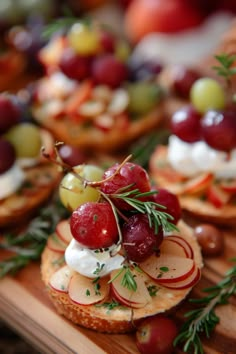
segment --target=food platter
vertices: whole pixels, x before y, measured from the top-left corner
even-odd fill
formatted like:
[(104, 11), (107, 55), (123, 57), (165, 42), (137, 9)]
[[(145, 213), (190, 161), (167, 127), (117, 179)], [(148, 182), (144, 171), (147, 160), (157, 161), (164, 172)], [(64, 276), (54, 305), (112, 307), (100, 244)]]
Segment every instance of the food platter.
[[(0, 285), (0, 318), (15, 330), (28, 341), (37, 349), (44, 353), (109, 353), (116, 352), (117, 354), (132, 353), (138, 353), (134, 334), (124, 335), (112, 335), (94, 332), (72, 324), (57, 313), (49, 299), (44, 286), (41, 280), (40, 271), (40, 264), (37, 262), (31, 264), (13, 277), (8, 276), (1, 280)], [(236, 298), (232, 296), (228, 304), (217, 307), (216, 312), (220, 319), (220, 321), (212, 335), (207, 339), (203, 339), (205, 353), (213, 354), (218, 353), (234, 354), (236, 343)], [(223, 277), (225, 273), (232, 265), (231, 259), (235, 257), (236, 251), (235, 235), (236, 231), (233, 229), (222, 231), (225, 238), (225, 251), (220, 257), (204, 258), (204, 266), (201, 280), (188, 297), (195, 298), (203, 295), (202, 290), (219, 282)], [(176, 318), (179, 324), (182, 322), (184, 313), (191, 308), (187, 300), (179, 308), (176, 313)], [(0, 259), (5, 258), (4, 250), (0, 254)]]

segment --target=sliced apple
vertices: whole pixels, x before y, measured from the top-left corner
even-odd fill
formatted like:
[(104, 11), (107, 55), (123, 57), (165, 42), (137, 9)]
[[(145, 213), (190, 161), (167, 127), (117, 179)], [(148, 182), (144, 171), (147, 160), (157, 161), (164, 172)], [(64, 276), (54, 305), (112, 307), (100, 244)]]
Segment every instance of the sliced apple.
[(166, 237), (166, 239), (168, 239), (170, 241), (176, 242), (184, 248), (185, 252), (187, 258), (189, 258), (193, 259), (194, 257), (194, 253), (192, 248), (188, 241), (187, 241), (183, 238), (180, 236), (174, 235), (171, 235)]
[(183, 186), (183, 188), (182, 193), (187, 194), (194, 194), (202, 192), (207, 189), (212, 182), (214, 177), (213, 178), (213, 174), (209, 173), (204, 173), (200, 175), (187, 181)]
[(66, 293), (68, 292), (69, 283), (71, 278), (74, 273), (74, 270), (73, 270), (66, 265), (62, 267), (53, 274), (50, 279), (49, 284), (53, 289), (59, 292)]
[(232, 194), (236, 193), (236, 179), (232, 179), (234, 180), (224, 180), (220, 182), (220, 185), (221, 189), (225, 191), (225, 192), (232, 193)]
[(86, 277), (76, 272), (72, 277), (69, 284), (68, 292), (70, 299), (74, 302), (78, 304), (85, 305), (89, 305), (97, 303), (102, 301), (108, 296), (110, 287), (109, 282), (108, 284), (109, 279), (108, 277), (104, 277), (97, 280)]
[(58, 237), (60, 239), (65, 243), (68, 245), (73, 238), (70, 228), (69, 220), (65, 219), (66, 220), (61, 220), (57, 225), (55, 230)]
[(48, 238), (47, 247), (51, 250), (58, 253), (64, 254), (67, 247), (67, 244), (60, 239), (59, 238), (57, 235), (58, 234), (54, 234)]
[(220, 188), (220, 186), (214, 184), (209, 187), (207, 193), (207, 200), (217, 208), (221, 208), (222, 207), (228, 203), (231, 197), (231, 194), (227, 192)]
[(123, 281), (122, 281), (126, 271), (124, 268), (122, 272), (119, 268), (118, 270), (113, 270), (110, 276), (111, 280), (111, 291), (115, 298), (122, 304), (129, 307), (136, 308), (141, 308), (147, 305), (147, 303), (151, 302), (152, 300), (145, 283), (146, 276), (142, 273), (138, 272), (134, 270), (130, 270), (132, 274), (134, 280), (136, 284), (136, 291), (130, 288), (123, 285)]
[(177, 242), (177, 241), (172, 239), (169, 237), (165, 237), (160, 247), (160, 253), (169, 254), (174, 255), (180, 257), (187, 257), (187, 253), (185, 250), (184, 246), (182, 246), (182, 244)]
[[(40, 133), (42, 142), (42, 146), (45, 148), (45, 152), (51, 156), (53, 154), (54, 150), (54, 142), (55, 142), (53, 137), (51, 133), (47, 130), (42, 128), (40, 128)], [(40, 153), (40, 159), (43, 161), (45, 161), (45, 157)]]
[(180, 257), (173, 255), (164, 253), (159, 256), (155, 255), (150, 256), (147, 260), (139, 264), (139, 267), (145, 272), (153, 279), (157, 282), (166, 283), (181, 281), (185, 279), (191, 275), (194, 270), (195, 266), (194, 260), (189, 258), (184, 257)]
[(181, 290), (186, 289), (192, 287), (197, 284), (201, 277), (201, 270), (196, 265), (194, 269), (194, 270), (190, 276), (185, 279), (181, 281), (170, 283), (167, 284), (167, 283), (160, 284), (165, 287), (168, 288), (172, 289)]

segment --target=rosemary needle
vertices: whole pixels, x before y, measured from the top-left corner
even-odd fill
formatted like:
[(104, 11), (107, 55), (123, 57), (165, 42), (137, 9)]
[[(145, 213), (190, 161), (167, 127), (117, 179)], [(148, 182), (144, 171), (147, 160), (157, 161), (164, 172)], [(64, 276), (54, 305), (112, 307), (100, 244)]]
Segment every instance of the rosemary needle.
[[(216, 306), (227, 304), (230, 297), (236, 294), (236, 266), (234, 266), (226, 272), (224, 279), (214, 286), (202, 290), (209, 295), (207, 295), (199, 299), (189, 299), (190, 302), (200, 305), (198, 308), (188, 312), (185, 315), (186, 320), (174, 342), (175, 346), (179, 344), (183, 346), (183, 351), (189, 353), (200, 354), (204, 353), (200, 335), (205, 335), (208, 339), (215, 327), (220, 320), (215, 311)], [(231, 261), (236, 262), (236, 257)]]

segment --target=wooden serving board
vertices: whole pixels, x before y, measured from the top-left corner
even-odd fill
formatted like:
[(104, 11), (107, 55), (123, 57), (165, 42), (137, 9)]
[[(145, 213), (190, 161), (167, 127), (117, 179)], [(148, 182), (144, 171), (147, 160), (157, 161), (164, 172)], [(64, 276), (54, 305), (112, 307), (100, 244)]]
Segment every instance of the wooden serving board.
[[(47, 295), (45, 288), (40, 277), (40, 263), (33, 263), (21, 271), (14, 277), (6, 277), (0, 280), (0, 318), (3, 320), (34, 346), (42, 353), (73, 354), (71, 353), (87, 354), (114, 353), (119, 354), (138, 353), (134, 334), (124, 335), (112, 335), (99, 333), (76, 326), (61, 316), (57, 314)], [(231, 354), (236, 353), (236, 297), (231, 296), (229, 304), (217, 307), (216, 313), (220, 317), (220, 321), (210, 339), (204, 340), (204, 347), (205, 353), (214, 354)], [(229, 260), (236, 255), (236, 230), (230, 231), (224, 231), (225, 243), (225, 249), (222, 256), (213, 258), (205, 258), (202, 279), (194, 289), (190, 295), (191, 298), (202, 295), (201, 289), (214, 285), (221, 280), (227, 270), (233, 265)], [(181, 322), (184, 314), (190, 307), (189, 303), (185, 301), (176, 313), (177, 320)], [(0, 259), (4, 258), (4, 252), (0, 250)]]

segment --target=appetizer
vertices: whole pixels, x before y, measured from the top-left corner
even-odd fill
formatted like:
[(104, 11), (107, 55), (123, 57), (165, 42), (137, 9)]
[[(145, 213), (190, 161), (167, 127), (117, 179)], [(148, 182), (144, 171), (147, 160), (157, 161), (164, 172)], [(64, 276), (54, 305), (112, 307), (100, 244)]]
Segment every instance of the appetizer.
[(1, 186), (0, 193), (0, 228), (16, 225), (20, 222), (27, 220), (32, 216), (39, 206), (46, 202), (56, 187), (59, 181), (60, 172), (57, 167), (49, 162), (41, 156), (41, 146), (46, 145), (49, 150), (53, 148), (54, 141), (52, 135), (48, 132), (38, 127), (31, 122), (24, 122), (23, 117), (26, 113), (17, 100), (16, 96), (3, 93), (0, 96), (0, 182)]
[(115, 333), (125, 333), (135, 330), (135, 325), (144, 318), (168, 311), (173, 311), (177, 305), (183, 301), (201, 277), (202, 259), (200, 248), (191, 228), (181, 220), (181, 211), (177, 197), (166, 189), (160, 192), (152, 187), (148, 174), (140, 165), (130, 162), (126, 159), (123, 163), (113, 165), (103, 172), (100, 167), (93, 165), (78, 165), (65, 174), (61, 182), (59, 193), (62, 203), (72, 212), (70, 217), (59, 222), (53, 234), (49, 236), (47, 244), (42, 254), (41, 269), (42, 279), (46, 286), (50, 297), (58, 312), (74, 323), (100, 332)]
[[(161, 70), (160, 63), (151, 62), (143, 64), (138, 68), (130, 60), (130, 48), (126, 41), (119, 38), (112, 32), (99, 25), (77, 21), (66, 31), (61, 34), (54, 35), (46, 46), (39, 52), (39, 58), (44, 66), (46, 73), (37, 83), (33, 100), (33, 113), (37, 122), (51, 131), (57, 140), (80, 147), (85, 150), (112, 151), (120, 149), (136, 139), (158, 127), (164, 115), (162, 104), (163, 93), (156, 81), (156, 76)], [(144, 75), (148, 80), (140, 79)]]

